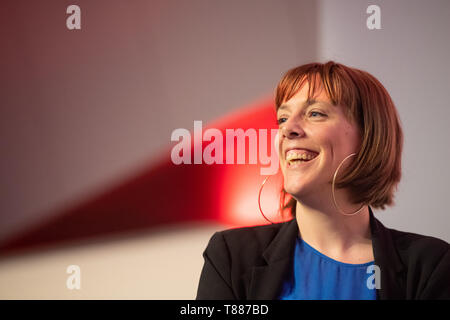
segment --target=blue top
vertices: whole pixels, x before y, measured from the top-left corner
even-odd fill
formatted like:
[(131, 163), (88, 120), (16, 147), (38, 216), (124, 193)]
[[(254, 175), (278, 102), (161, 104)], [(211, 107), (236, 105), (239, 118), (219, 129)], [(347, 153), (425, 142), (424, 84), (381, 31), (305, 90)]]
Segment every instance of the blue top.
[(367, 279), (372, 276), (372, 272), (368, 273), (368, 267), (374, 264), (374, 261), (363, 264), (349, 264), (340, 262), (332, 259), (319, 252), (304, 241), (299, 236), (296, 242), (293, 267), (294, 271), (291, 278), (285, 280), (279, 299), (284, 300), (377, 300), (376, 288), (370, 289), (372, 281)]

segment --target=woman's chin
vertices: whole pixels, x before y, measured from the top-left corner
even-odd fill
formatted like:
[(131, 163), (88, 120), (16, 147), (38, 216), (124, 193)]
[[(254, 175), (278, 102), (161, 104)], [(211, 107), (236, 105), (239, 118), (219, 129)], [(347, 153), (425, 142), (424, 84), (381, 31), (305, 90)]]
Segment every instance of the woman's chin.
[(295, 198), (297, 199), (301, 199), (303, 197), (307, 196), (311, 191), (311, 190), (310, 186), (303, 185), (297, 184), (285, 184), (284, 189), (284, 190)]

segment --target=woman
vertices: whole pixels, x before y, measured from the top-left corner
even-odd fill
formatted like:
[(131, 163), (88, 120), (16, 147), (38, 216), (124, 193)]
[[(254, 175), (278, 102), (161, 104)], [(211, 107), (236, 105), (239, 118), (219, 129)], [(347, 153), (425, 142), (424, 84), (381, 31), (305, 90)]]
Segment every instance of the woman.
[(284, 223), (222, 231), (214, 234), (203, 255), (205, 260), (196, 299), (450, 299), (450, 257), (449, 244), (439, 239), (385, 228), (373, 215), (372, 208), (383, 208), (393, 204), (393, 195), (401, 175), (401, 157), (403, 137), (397, 113), (391, 98), (380, 82), (368, 73), (330, 61), (326, 64), (312, 63), (289, 70), (278, 84), (275, 98), (279, 128), (278, 145), (280, 164), (285, 184), (281, 197), (284, 210), (290, 211), (294, 219)]

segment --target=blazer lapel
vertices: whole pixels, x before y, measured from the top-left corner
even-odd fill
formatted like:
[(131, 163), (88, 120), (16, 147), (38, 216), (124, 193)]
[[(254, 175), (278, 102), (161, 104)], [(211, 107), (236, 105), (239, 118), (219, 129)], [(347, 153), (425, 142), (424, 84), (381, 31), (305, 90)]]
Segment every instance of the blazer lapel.
[(372, 241), (375, 263), (380, 268), (381, 284), (381, 288), (377, 290), (379, 299), (383, 300), (390, 299), (405, 299), (405, 268), (400, 259), (390, 232), (380, 221), (375, 218), (369, 205), (370, 217), (370, 221), (372, 236)]
[(267, 264), (263, 266), (256, 266), (252, 268), (249, 275), (250, 281), (247, 299), (254, 300), (266, 300), (277, 299), (281, 289), (283, 282), (291, 271), (295, 245), (295, 240), (298, 235), (298, 228), (295, 218), (283, 224), (283, 225), (268, 247), (262, 254)]

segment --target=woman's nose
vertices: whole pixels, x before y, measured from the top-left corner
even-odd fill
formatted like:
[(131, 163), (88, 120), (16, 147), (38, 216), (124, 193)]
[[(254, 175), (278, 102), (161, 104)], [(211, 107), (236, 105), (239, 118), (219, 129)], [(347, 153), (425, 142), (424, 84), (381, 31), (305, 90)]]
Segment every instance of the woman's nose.
[(306, 134), (305, 133), (298, 120), (296, 122), (295, 120), (291, 118), (286, 121), (283, 126), (281, 130), (282, 136), (289, 139), (293, 139), (304, 136)]

